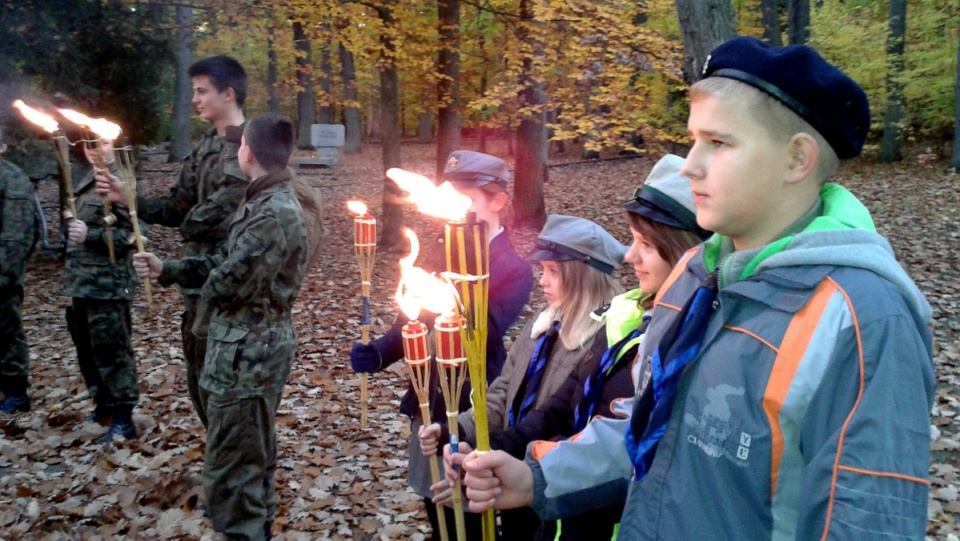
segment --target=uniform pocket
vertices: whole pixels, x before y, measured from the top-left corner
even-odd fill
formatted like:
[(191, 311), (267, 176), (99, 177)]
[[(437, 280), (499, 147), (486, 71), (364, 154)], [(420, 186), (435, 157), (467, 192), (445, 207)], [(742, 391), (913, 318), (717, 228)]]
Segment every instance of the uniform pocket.
[(235, 387), (238, 380), (238, 368), (243, 356), (243, 348), (246, 338), (250, 331), (245, 328), (235, 326), (219, 321), (213, 321), (210, 325), (208, 335), (206, 356), (201, 371), (201, 378), (211, 390), (222, 393)]

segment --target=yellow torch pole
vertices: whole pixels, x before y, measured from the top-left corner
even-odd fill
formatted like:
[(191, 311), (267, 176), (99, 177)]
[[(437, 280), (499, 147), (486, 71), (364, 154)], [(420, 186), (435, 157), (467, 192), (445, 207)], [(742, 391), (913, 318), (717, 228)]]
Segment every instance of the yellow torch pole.
[[(355, 229), (355, 249), (361, 281), (362, 319), (361, 318), (362, 332), (361, 342), (366, 345), (369, 341), (370, 325), (370, 308), (369, 301), (373, 268), (376, 250), (376, 231), (377, 223), (375, 217), (365, 212), (354, 219)], [(366, 429), (368, 422), (368, 373), (361, 373), (361, 427)]]
[[(116, 218), (112, 213), (110, 200), (103, 198), (103, 215), (105, 227), (105, 237), (108, 249), (109, 259), (111, 263), (115, 263), (115, 255), (112, 231), (112, 226), (117, 222)], [(97, 137), (84, 141), (92, 150), (95, 157), (95, 167), (103, 170), (107, 170), (107, 166), (101, 140), (98, 135)]]
[[(463, 323), (461, 330), (470, 376), (478, 453), (490, 452), (489, 428), (487, 416), (486, 395), (487, 390), (486, 371), (487, 316), (489, 292), (489, 256), (487, 242), (487, 222), (478, 221), (474, 213), (468, 212), (463, 222), (451, 222), (445, 225), (445, 244), (447, 252), (447, 271), (471, 277), (456, 283), (462, 304)], [(490, 509), (482, 514), (482, 532), (484, 541), (496, 541), (494, 510)]]

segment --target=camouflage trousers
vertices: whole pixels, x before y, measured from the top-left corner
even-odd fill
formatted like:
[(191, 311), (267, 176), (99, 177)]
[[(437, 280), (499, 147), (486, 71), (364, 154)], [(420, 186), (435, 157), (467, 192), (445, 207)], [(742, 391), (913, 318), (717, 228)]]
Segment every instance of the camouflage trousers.
[(207, 509), (215, 530), (229, 539), (246, 540), (264, 540), (264, 522), (273, 519), (277, 509), (277, 499), (274, 480), (277, 462), (277, 446), (275, 420), (283, 390), (264, 390), (260, 396), (239, 397), (235, 395), (213, 393), (201, 387), (201, 393), (207, 409), (208, 429), (203, 471), (202, 475)]
[[(28, 366), (28, 348), (22, 322), (23, 286), (17, 285), (0, 288), (0, 391), (13, 390), (20, 394), (26, 390), (25, 385), (29, 373)], [(20, 386), (24, 389), (13, 389)]]
[(110, 300), (73, 298), (73, 303), (66, 311), (67, 325), (76, 348), (80, 370), (89, 392), (97, 406), (110, 408), (135, 406), (139, 399), (139, 386), (135, 361), (131, 341), (131, 326), (130, 301), (115, 299)]
[(199, 384), (199, 376), (206, 354), (206, 337), (199, 337), (194, 333), (193, 329), (197, 316), (200, 297), (195, 295), (183, 295), (184, 305), (181, 328), (184, 358), (185, 358), (188, 393), (203, 426), (207, 428), (208, 422)]

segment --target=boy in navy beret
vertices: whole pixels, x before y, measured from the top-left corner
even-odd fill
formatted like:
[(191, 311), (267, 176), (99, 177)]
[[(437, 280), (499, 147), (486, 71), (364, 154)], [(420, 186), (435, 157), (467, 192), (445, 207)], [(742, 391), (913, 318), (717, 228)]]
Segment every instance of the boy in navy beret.
[[(737, 38), (716, 48), (707, 61), (702, 80), (692, 87), (688, 130), (693, 144), (681, 171), (690, 179), (700, 227), (717, 232), (680, 262), (658, 295), (656, 309), (639, 356), (638, 392), (629, 408), (629, 423), (593, 422), (577, 439), (563, 442), (539, 463), (528, 456), (525, 466), (495, 453), (465, 459), (467, 494), (474, 510), (531, 505), (545, 519), (571, 516), (627, 498), (618, 539), (924, 539), (929, 481), (929, 413), (935, 393), (928, 303), (897, 262), (887, 241), (876, 232), (868, 210), (847, 189), (827, 182), (841, 160), (859, 155), (869, 127), (868, 101), (859, 86), (806, 45), (774, 48), (752, 38)], [(554, 466), (577, 456), (608, 462), (602, 475), (574, 481)], [(623, 477), (631, 478), (627, 497)]]

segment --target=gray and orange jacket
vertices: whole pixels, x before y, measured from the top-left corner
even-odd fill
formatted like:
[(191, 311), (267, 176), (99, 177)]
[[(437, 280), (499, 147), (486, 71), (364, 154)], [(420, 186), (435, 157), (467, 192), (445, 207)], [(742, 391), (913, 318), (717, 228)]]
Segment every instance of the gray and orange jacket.
[[(649, 363), (652, 348), (708, 273), (719, 268), (721, 290), (698, 356), (684, 371), (671, 418), (648, 475), (631, 484), (619, 532), (619, 539), (864, 539), (884, 535), (907, 539), (924, 539), (929, 481), (929, 414), (935, 393), (930, 334), (926, 324), (932, 312), (922, 295), (894, 258), (889, 244), (875, 232), (868, 212), (854, 196), (840, 186), (827, 184), (821, 193), (823, 213), (801, 232), (754, 250), (729, 253), (729, 239), (716, 235), (683, 259), (662, 289), (641, 355)], [(544, 519), (574, 515), (621, 499), (634, 471), (622, 440), (629, 421), (601, 419), (592, 423), (576, 438), (538, 454), (535, 443), (526, 460), (534, 469), (535, 508)]]

